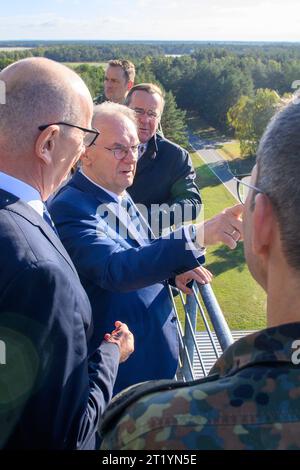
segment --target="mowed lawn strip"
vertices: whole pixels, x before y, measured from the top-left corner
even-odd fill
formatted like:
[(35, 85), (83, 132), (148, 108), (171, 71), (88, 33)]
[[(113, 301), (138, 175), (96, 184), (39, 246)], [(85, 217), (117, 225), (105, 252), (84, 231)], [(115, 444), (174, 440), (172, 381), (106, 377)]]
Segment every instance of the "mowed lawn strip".
[[(234, 251), (222, 245), (216, 246), (207, 250), (206, 259), (206, 267), (211, 270), (214, 276), (212, 287), (230, 328), (234, 330), (253, 330), (266, 327), (266, 318), (265, 313), (266, 301), (266, 297), (264, 292), (253, 279), (246, 265), (243, 252), (243, 244), (241, 241), (238, 246)], [(204, 203), (204, 216), (206, 220), (220, 212), (225, 208), (238, 203), (214, 175), (209, 168), (201, 159), (195, 151), (191, 155), (197, 175), (197, 183), (201, 192), (202, 200)], [(182, 319), (183, 311), (180, 301), (176, 300), (176, 304), (179, 306), (180, 316)], [(203, 329), (202, 322), (198, 322), (198, 328)]]

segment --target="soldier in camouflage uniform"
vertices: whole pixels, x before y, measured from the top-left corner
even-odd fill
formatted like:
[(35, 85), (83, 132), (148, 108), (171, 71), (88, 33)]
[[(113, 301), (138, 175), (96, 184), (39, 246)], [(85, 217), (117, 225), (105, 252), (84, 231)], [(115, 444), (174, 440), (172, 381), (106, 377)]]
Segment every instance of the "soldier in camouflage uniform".
[(300, 449), (300, 251), (300, 103), (292, 102), (275, 116), (269, 125), (260, 144), (250, 183), (240, 182), (248, 190), (243, 218), (245, 255), (251, 273), (267, 292), (267, 320), (268, 328), (243, 338), (230, 346), (216, 363), (207, 378), (189, 383), (151, 382), (131, 389), (115, 399), (107, 413), (102, 427), (103, 449), (166, 449), (170, 450), (227, 449)]

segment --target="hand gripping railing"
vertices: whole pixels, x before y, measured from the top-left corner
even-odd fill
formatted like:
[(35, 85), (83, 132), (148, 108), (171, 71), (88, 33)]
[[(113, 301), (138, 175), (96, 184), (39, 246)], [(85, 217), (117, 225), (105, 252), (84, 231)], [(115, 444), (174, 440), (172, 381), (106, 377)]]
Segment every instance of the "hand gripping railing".
[[(176, 303), (170, 287), (170, 293), (177, 319), (180, 351), (179, 366), (177, 373), (177, 378), (183, 380), (192, 380), (200, 376), (206, 376), (209, 371), (208, 362), (203, 350), (201, 352), (201, 341), (199, 347), (199, 338), (205, 338), (209, 345), (209, 354), (205, 353), (211, 358), (213, 353), (215, 357), (214, 360), (218, 359), (220, 352), (225, 350), (233, 341), (232, 335), (210, 284), (203, 285), (194, 283), (192, 288), (193, 294), (187, 295), (186, 300), (179, 290), (179, 298), (182, 304), (184, 311), (184, 327), (180, 320), (177, 307), (178, 301)], [(197, 323), (201, 323), (204, 328), (205, 332), (197, 331)], [(198, 362), (198, 368), (200, 368), (200, 373), (196, 372), (194, 362)], [(199, 296), (201, 296), (203, 302), (200, 302)], [(214, 331), (210, 328), (211, 323)]]

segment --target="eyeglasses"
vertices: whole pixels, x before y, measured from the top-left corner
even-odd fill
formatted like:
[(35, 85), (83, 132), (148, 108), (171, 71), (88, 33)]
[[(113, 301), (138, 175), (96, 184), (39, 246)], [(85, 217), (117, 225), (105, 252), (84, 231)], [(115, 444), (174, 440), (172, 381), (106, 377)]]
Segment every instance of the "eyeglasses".
[(133, 154), (136, 161), (138, 154), (138, 144), (128, 148), (122, 147), (111, 148), (103, 147), (107, 150), (113, 153), (115, 158), (118, 160), (120, 160), (124, 159), (128, 154), (130, 150)]
[(154, 120), (159, 118), (161, 114), (151, 110), (145, 111), (144, 109), (140, 108), (135, 108), (133, 109), (138, 116), (144, 116), (146, 114), (149, 118)]
[(52, 125), (63, 125), (79, 129), (83, 131), (85, 133), (83, 141), (85, 147), (89, 147), (94, 144), (97, 138), (100, 134), (101, 133), (97, 130), (99, 129), (93, 128), (89, 129), (75, 125), (65, 122), (54, 122), (56, 123), (52, 123), (44, 125), (39, 126), (38, 128), (41, 132), (47, 128)]
[(250, 183), (251, 179), (251, 175), (247, 174), (249, 175), (239, 175), (240, 177), (239, 178), (235, 177), (233, 178), (237, 183), (237, 192), (240, 202), (244, 205), (250, 190), (250, 189), (254, 190), (258, 193), (264, 193), (264, 192), (255, 186), (251, 184)]

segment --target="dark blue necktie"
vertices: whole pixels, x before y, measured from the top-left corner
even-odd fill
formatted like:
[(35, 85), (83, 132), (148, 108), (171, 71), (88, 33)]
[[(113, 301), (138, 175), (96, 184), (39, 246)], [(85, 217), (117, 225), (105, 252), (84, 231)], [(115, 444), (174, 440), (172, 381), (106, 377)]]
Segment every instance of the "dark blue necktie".
[(141, 226), (140, 219), (138, 213), (135, 208), (131, 200), (125, 195), (122, 199), (121, 204), (121, 205), (125, 210), (129, 216), (137, 231), (140, 232)]
[(49, 213), (45, 205), (43, 207), (43, 218), (45, 221), (51, 228), (56, 234), (58, 237), (58, 233), (53, 222)]

